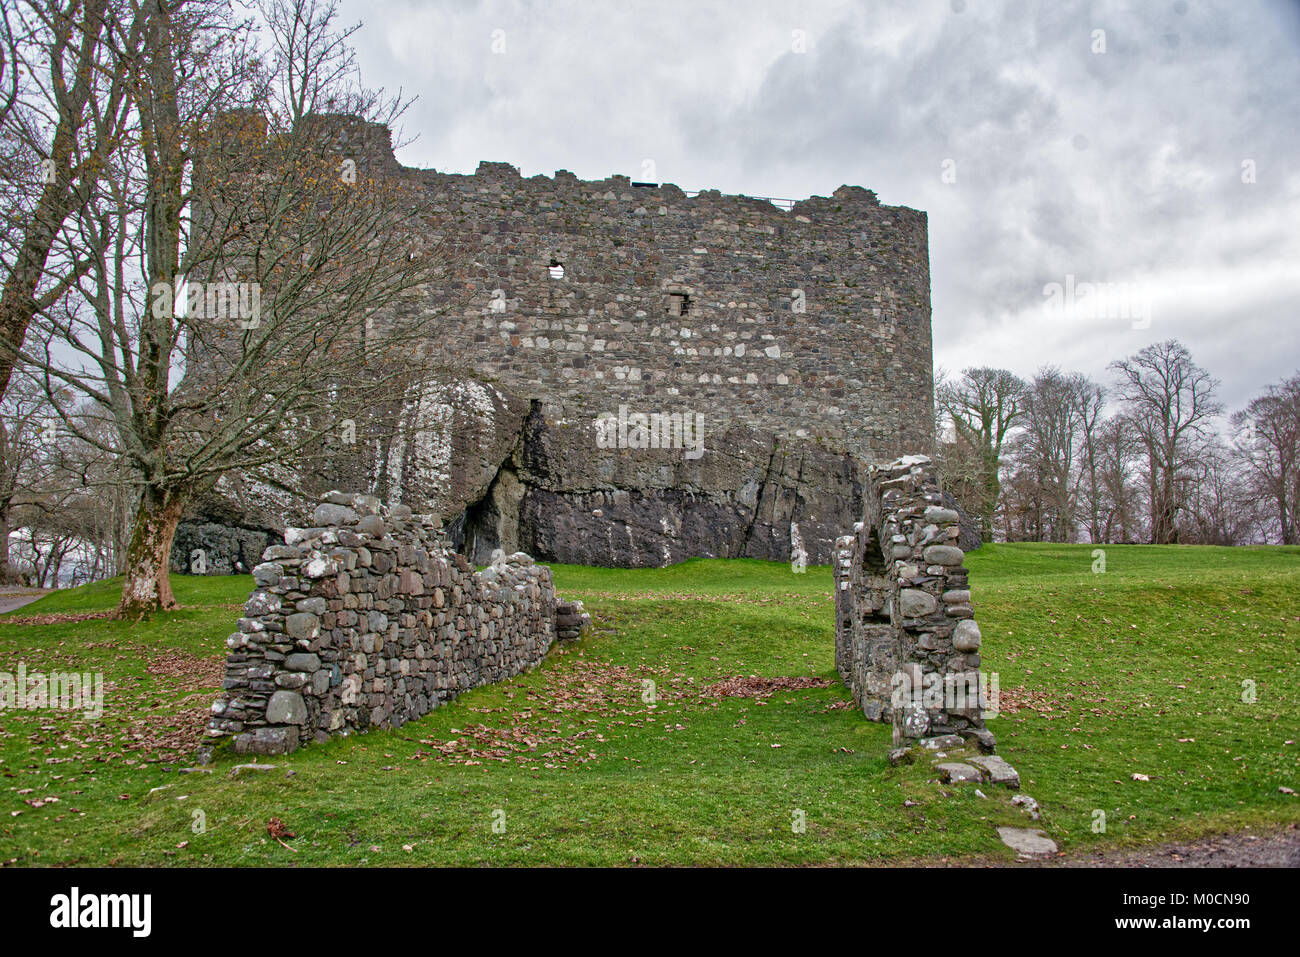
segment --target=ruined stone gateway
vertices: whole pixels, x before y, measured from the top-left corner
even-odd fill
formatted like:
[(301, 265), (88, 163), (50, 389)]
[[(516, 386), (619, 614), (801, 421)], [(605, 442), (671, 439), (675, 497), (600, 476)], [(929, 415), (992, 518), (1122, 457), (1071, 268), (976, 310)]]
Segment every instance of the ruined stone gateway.
[[(222, 696), (213, 705), (204, 752), (227, 737), (239, 753), (287, 753), (304, 742), (376, 727), (399, 727), (471, 688), (509, 678), (540, 663), (555, 640), (577, 639), (589, 620), (580, 603), (559, 601), (548, 569), (523, 553), (494, 553), (491, 566), (479, 572), (449, 546), (437, 515), (414, 515), (407, 505), (384, 506), (371, 495), (328, 492), (313, 513), (311, 527), (286, 529), (282, 543), (268, 547), (252, 573), (257, 586), (230, 638)], [(996, 743), (983, 722), (989, 705), (997, 702), (980, 669), (981, 634), (976, 624), (959, 539), (960, 515), (944, 505), (932, 464), (926, 456), (908, 456), (868, 471), (865, 512), (853, 535), (838, 539), (835, 566), (835, 665), (857, 705), (869, 719), (891, 721), (895, 748), (890, 761), (914, 761), (920, 752), (968, 759), (935, 765), (944, 779), (1019, 784), (1018, 774), (993, 752)]]
[(690, 195), (673, 185), (633, 183), (621, 175), (589, 183), (567, 172), (524, 178), (506, 163), (483, 163), (472, 176), (404, 168), (394, 158), (387, 128), (332, 118), (339, 159), (354, 161), (359, 175), (400, 178), (430, 202), (429, 240), (446, 243), (464, 265), (452, 288), (429, 289), (424, 309), (449, 310), (430, 352), (449, 375), (433, 401), (407, 402), (386, 435), (361, 430), (354, 445), (333, 450), (329, 475), (231, 476), (182, 525), (172, 560), (177, 571), (191, 571), (191, 554), (202, 549), (208, 571), (251, 570), (250, 557), (282, 533), (285, 519), (334, 487), (355, 488), (444, 518), (450, 543), (480, 564), (496, 549), (525, 551), (541, 560), (609, 566), (662, 566), (694, 556), (787, 559), (801, 547), (809, 563), (829, 563), (835, 538), (861, 515), (866, 466), (934, 448), (927, 221), (924, 212), (881, 205), (873, 192), (851, 185), (783, 208), (773, 202), (711, 191)]

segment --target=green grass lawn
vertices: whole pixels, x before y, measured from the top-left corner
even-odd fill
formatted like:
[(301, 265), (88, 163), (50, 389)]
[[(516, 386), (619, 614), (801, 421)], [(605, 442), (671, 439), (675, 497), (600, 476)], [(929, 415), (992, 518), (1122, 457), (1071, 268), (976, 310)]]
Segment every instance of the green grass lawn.
[[(993, 826), (1030, 823), (1004, 789), (940, 786), (927, 763), (889, 767), (890, 730), (855, 713), (834, 673), (831, 571), (755, 561), (692, 561), (659, 571), (554, 567), (560, 593), (585, 600), (596, 628), (528, 675), (471, 693), (403, 729), (341, 738), (269, 761), (275, 770), (229, 775), (237, 759), (221, 757), (209, 773), (185, 772), (219, 684), (225, 645), (252, 579), (172, 577), (182, 610), (139, 626), (86, 617), (114, 607), (119, 582), (52, 594), (8, 617), (62, 614), (67, 620), (38, 624), (0, 623), (0, 671), (101, 671), (108, 685), (105, 713), (98, 721), (52, 711), (0, 713), (0, 865), (883, 864), (942, 859), (1010, 859)], [(989, 725), (1042, 811), (1044, 827), (1066, 851), (1144, 843), (1300, 820), (1300, 799), (1278, 788), (1300, 789), (1300, 548), (1107, 547), (1105, 574), (1094, 574), (1091, 546), (988, 546), (968, 558), (987, 670), (999, 673), (1003, 713)], [(736, 675), (831, 678), (830, 686), (745, 698), (711, 696), (710, 683)], [(266, 833), (272, 816), (297, 836), (279, 843)]]

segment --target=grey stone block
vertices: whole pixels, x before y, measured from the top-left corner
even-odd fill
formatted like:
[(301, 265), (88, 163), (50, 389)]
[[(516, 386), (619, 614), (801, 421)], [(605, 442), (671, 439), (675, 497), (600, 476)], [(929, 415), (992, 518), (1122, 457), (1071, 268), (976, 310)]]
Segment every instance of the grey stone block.
[(307, 718), (307, 709), (301, 694), (291, 691), (282, 690), (274, 692), (268, 702), (266, 712), (267, 720), (270, 724), (284, 725), (301, 725), (305, 723)]
[(979, 770), (971, 765), (961, 762), (947, 762), (934, 765), (935, 769), (939, 772), (942, 781), (946, 783), (981, 783), (982, 778)]
[(904, 589), (899, 592), (901, 614), (905, 617), (922, 617), (933, 613), (937, 607), (937, 603), (933, 595), (919, 589)]
[(1020, 784), (1020, 778), (1018, 772), (1000, 756), (992, 755), (984, 755), (970, 758), (969, 763), (980, 769), (990, 784), (1001, 784), (1011, 788), (1018, 788)]
[(309, 653), (296, 653), (288, 655), (283, 666), (290, 671), (309, 672), (315, 672), (320, 669), (321, 661), (317, 654)]

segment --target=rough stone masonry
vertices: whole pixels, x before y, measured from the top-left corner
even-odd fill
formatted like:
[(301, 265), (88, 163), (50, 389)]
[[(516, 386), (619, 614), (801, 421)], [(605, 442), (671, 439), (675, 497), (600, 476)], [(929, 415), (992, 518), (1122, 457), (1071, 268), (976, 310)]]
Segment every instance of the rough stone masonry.
[[(764, 200), (709, 191), (689, 195), (675, 185), (633, 183), (625, 175), (587, 182), (566, 171), (527, 177), (505, 163), (482, 163), (472, 176), (403, 168), (394, 157), (388, 128), (327, 116), (340, 161), (353, 160), (359, 176), (398, 178), (428, 200), (427, 242), (443, 243), (462, 270), (447, 288), (429, 288), (422, 309), (445, 313), (430, 353), (450, 374), (433, 399), (405, 401), (389, 419), (357, 423), (356, 442), (331, 449), (329, 474), (227, 477), (211, 499), (189, 515), (172, 560), (177, 571), (193, 571), (197, 552), (211, 571), (248, 566), (238, 544), (252, 531), (281, 534), (286, 514), (332, 487), (354, 488), (445, 517), (449, 542), (480, 564), (496, 549), (525, 551), (541, 560), (613, 566), (661, 566), (694, 556), (790, 559), (792, 541), (800, 541), (810, 563), (829, 563), (834, 538), (861, 514), (866, 465), (933, 448), (932, 372), (927, 218), (922, 211), (881, 205), (872, 191), (850, 185), (782, 207)], [(699, 421), (700, 454), (601, 440), (599, 421), (641, 415)]]
[(446, 545), (436, 516), (414, 515), (406, 505), (383, 506), (369, 495), (330, 492), (313, 512), (314, 527), (288, 529), (283, 544), (268, 547), (253, 572), (256, 585), (236, 630), (229, 638), (224, 691), (213, 706), (205, 747), (208, 757), (216, 743), (230, 737), (237, 753), (286, 754), (304, 743), (354, 731), (402, 726), (470, 688), (511, 677), (537, 665), (556, 639), (576, 639), (589, 620), (580, 602), (557, 602), (550, 571), (523, 554), (497, 555), (490, 566), (479, 572)]
[(927, 456), (913, 455), (870, 468), (863, 517), (851, 535), (837, 539), (834, 565), (836, 666), (857, 705), (868, 718), (892, 723), (894, 748), (890, 761), (912, 761), (922, 754), (951, 759), (933, 765), (945, 781), (1019, 785), (1018, 773), (995, 754), (995, 738), (985, 725), (986, 714), (996, 714), (997, 687), (981, 668), (982, 635), (975, 619), (960, 540), (960, 515), (945, 505), (933, 463)]

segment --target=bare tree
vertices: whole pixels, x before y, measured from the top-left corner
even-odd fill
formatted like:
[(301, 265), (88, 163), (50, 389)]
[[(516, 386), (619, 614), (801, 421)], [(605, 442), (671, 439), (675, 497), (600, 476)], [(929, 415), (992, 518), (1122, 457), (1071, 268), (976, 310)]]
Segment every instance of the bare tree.
[[(360, 165), (350, 168), (338, 146), (342, 132), (366, 132), (373, 116), (393, 116), (391, 103), (379, 97), (360, 117), (296, 116), (275, 108), (275, 82), (266, 82), (252, 32), (218, 6), (147, 0), (148, 15), (139, 55), (121, 50), (139, 134), (76, 218), (76, 233), (92, 264), (73, 295), (37, 315), (22, 356), (43, 374), (47, 390), (70, 386), (102, 412), (100, 422), (66, 416), (62, 424), (80, 440), (104, 451), (120, 450), (120, 465), (139, 492), (119, 615), (137, 617), (175, 606), (167, 567), (181, 513), (226, 473), (296, 460), (310, 453), (349, 416), (376, 403), (413, 375), (417, 344), (428, 339), (437, 315), (403, 305), (445, 267), (436, 247), (429, 247), (431, 209), (421, 192)], [(309, 15), (315, 6), (301, 3), (293, 9)], [(316, 32), (314, 43), (328, 43), (328, 32)], [(102, 439), (105, 426), (116, 436), (111, 445)]]
[(1023, 381), (1007, 370), (987, 368), (965, 369), (960, 378), (954, 382), (942, 384), (938, 391), (938, 401), (955, 430), (958, 441), (967, 443), (977, 453), (981, 472), (982, 499), (977, 513), (981, 523), (981, 532), (985, 541), (992, 541), (994, 515), (1000, 492), (1000, 472), (1003, 447), (1010, 429), (1024, 412), (1022, 405), (1026, 387)]
[(1030, 536), (1040, 540), (1066, 542), (1075, 540), (1077, 496), (1075, 465), (1076, 452), (1080, 442), (1082, 398), (1093, 385), (1082, 375), (1063, 373), (1054, 366), (1041, 369), (1025, 392), (1019, 431), (1010, 445), (1010, 457), (1023, 482), (1035, 487), (1033, 498), (1039, 513), (1032, 523), (1035, 530)]
[(944, 367), (936, 367), (933, 372), (934, 404), (934, 428), (936, 455), (944, 490), (953, 496), (968, 515), (979, 515), (983, 513), (984, 487), (982, 461), (969, 444), (958, 435), (939, 399), (950, 375)]
[(1126, 406), (1128, 417), (1143, 444), (1147, 459), (1150, 536), (1154, 544), (1178, 543), (1178, 516), (1185, 484), (1192, 478), (1193, 453), (1199, 439), (1203, 439), (1210, 420), (1223, 410), (1214, 397), (1219, 383), (1209, 373), (1195, 364), (1187, 348), (1173, 339), (1145, 347), (1135, 355), (1110, 365), (1118, 374), (1117, 396)]
[(57, 463), (56, 416), (43, 391), (21, 373), (21, 369), (0, 403), (0, 579), (13, 577), (9, 549), (11, 533), (21, 524), (19, 517), (48, 506), (49, 488)]
[[(268, 26), (275, 66), (273, 72), (275, 105), (289, 127), (298, 127), (305, 118), (327, 114), (372, 115), (375, 121), (392, 125), (410, 104), (399, 92), (391, 97), (385, 96), (383, 90), (369, 90), (360, 83), (355, 51), (349, 41), (361, 26), (360, 22), (342, 28), (336, 22), (340, 12), (339, 0), (261, 0), (260, 9)], [(375, 113), (381, 103), (387, 115)]]
[(1234, 414), (1231, 421), (1238, 433), (1236, 447), (1239, 460), (1245, 464), (1255, 496), (1271, 502), (1282, 544), (1300, 544), (1300, 373), (1280, 383), (1268, 386), (1264, 393), (1251, 400), (1245, 409)]
[(984, 480), (983, 456), (964, 439), (959, 436), (942, 437), (942, 433), (937, 445), (937, 450), (944, 490), (951, 493), (968, 515), (977, 516), (985, 514), (986, 484)]
[(1047, 518), (1049, 510), (1044, 498), (1045, 488), (1038, 475), (1028, 467), (1021, 466), (1016, 448), (1017, 440), (1013, 437), (1008, 448), (1008, 461), (1005, 469), (1007, 473), (1002, 482), (1001, 496), (998, 510), (1001, 517), (1001, 523), (1007, 542), (1030, 541), (1042, 541), (1048, 538)]
[(1089, 380), (1084, 380), (1077, 396), (1077, 409), (1079, 432), (1079, 493), (1083, 513), (1088, 525), (1089, 541), (1096, 543), (1102, 542), (1102, 484), (1099, 473), (1100, 463), (1099, 436), (1105, 402), (1105, 390)]
[(1243, 544), (1250, 541), (1260, 528), (1260, 507), (1235, 464), (1231, 452), (1217, 436), (1211, 435), (1200, 443), (1191, 467), (1192, 477), (1188, 482), (1180, 534), (1180, 540), (1192, 543), (1227, 546)]
[(1130, 421), (1121, 414), (1105, 419), (1099, 427), (1097, 446), (1098, 472), (1102, 489), (1102, 532), (1099, 541), (1105, 543), (1127, 543), (1135, 541), (1142, 532), (1136, 498), (1138, 494), (1134, 483), (1134, 459), (1141, 453), (1141, 443)]
[[(25, 368), (19, 365), (0, 404), (0, 572), (11, 564), (8, 548), (11, 534), (17, 534), (29, 567), (37, 559), (45, 570), (36, 575), (57, 575), (57, 565), (46, 569), (43, 549), (51, 547), (56, 558), (69, 553), (86, 565), (81, 581), (117, 575), (124, 544), (123, 524), (133, 511), (133, 491), (119, 480), (121, 470), (116, 456), (86, 444), (61, 424), (70, 415), (85, 424), (103, 421), (101, 413), (73, 410), (70, 393), (57, 396), (57, 406)], [(101, 430), (101, 445), (111, 444), (112, 434)]]
[(8, 386), (17, 355), (33, 316), (57, 302), (90, 266), (65, 231), (76, 211), (84, 209), (125, 135), (128, 74), (108, 52), (111, 45), (128, 54), (138, 46), (144, 18), (142, 6), (122, 0), (28, 0), (4, 7), (0, 37), (7, 69), (0, 107), (0, 190), (5, 226), (0, 246), (0, 393)]

